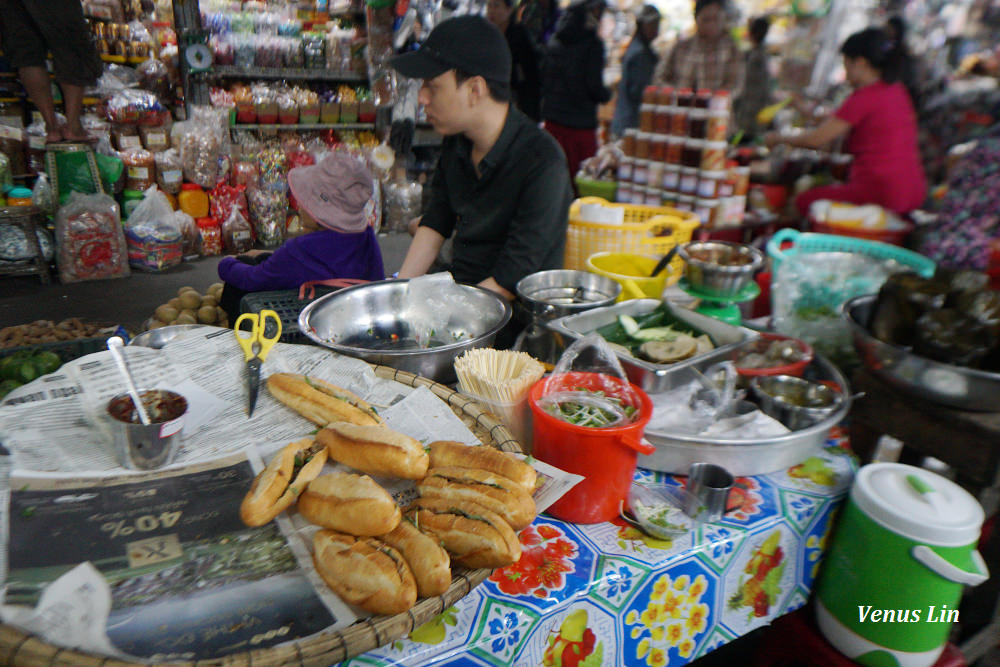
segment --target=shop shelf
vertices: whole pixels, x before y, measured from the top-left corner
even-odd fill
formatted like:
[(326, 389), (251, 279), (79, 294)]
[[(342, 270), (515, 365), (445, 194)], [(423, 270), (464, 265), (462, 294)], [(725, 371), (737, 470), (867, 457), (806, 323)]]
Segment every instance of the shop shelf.
[(319, 123), (315, 124), (237, 124), (230, 126), (234, 129), (251, 130), (269, 130), (273, 129), (278, 130), (320, 130), (329, 129), (352, 130), (371, 130), (375, 127), (374, 123)]
[(354, 72), (341, 72), (322, 69), (285, 68), (244, 67), (232, 66), (214, 66), (211, 74), (217, 77), (228, 77), (274, 79), (287, 79), (325, 81), (367, 82), (366, 75)]

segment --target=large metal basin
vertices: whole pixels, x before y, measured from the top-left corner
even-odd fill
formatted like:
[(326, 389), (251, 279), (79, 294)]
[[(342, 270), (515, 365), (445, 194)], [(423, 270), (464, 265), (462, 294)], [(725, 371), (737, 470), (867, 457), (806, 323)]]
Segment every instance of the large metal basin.
[[(831, 415), (810, 427), (778, 436), (749, 440), (724, 439), (675, 434), (647, 429), (644, 438), (654, 445), (657, 451), (651, 455), (639, 455), (637, 463), (638, 467), (685, 475), (692, 463), (705, 462), (722, 466), (735, 476), (749, 476), (779, 471), (801, 462), (824, 444), (831, 428), (839, 423), (849, 412), (851, 400), (847, 381), (837, 367), (818, 355), (806, 371), (807, 375), (819, 380), (830, 380), (844, 389), (844, 400)], [(707, 367), (707, 362), (699, 365), (703, 369)]]
[[(494, 292), (474, 286), (455, 284), (459, 298), (441, 300), (430, 306), (406, 298), (408, 280), (399, 279), (359, 285), (320, 297), (305, 307), (299, 315), (298, 325), (302, 333), (312, 341), (342, 354), (362, 359), (371, 363), (387, 365), (446, 384), (456, 382), (453, 360), (468, 349), (491, 346), (499, 330), (511, 319), (511, 306)], [(417, 341), (422, 336), (419, 323), (428, 314), (441, 324), (435, 327), (428, 341)]]
[(862, 361), (872, 374), (889, 384), (914, 396), (943, 405), (966, 410), (996, 412), (1000, 411), (1000, 374), (947, 364), (917, 355), (907, 348), (883, 342), (872, 335), (868, 327), (876, 295), (855, 297), (844, 304), (842, 314), (851, 331), (854, 345)]

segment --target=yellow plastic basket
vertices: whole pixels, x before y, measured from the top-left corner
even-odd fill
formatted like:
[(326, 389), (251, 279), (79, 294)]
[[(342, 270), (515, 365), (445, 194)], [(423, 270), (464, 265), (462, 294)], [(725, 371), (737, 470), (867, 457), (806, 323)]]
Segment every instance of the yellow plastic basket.
[[(600, 252), (630, 253), (658, 260), (675, 245), (689, 241), (700, 222), (694, 214), (671, 208), (612, 203), (600, 198), (586, 197), (574, 201), (570, 209), (564, 261), (564, 269), (587, 270), (587, 257)], [(587, 222), (580, 219), (580, 208), (581, 204), (595, 204), (607, 207), (624, 209), (624, 220), (623, 224)]]

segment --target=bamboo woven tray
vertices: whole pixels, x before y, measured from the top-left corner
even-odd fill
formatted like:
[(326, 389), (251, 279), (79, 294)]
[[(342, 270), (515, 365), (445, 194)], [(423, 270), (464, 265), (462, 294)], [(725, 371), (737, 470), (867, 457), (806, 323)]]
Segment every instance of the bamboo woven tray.
[[(492, 573), (490, 569), (469, 570), (455, 567), (451, 587), (440, 597), (419, 599), (416, 605), (407, 612), (393, 616), (378, 616), (364, 619), (341, 631), (318, 633), (281, 646), (240, 653), (213, 660), (161, 663), (134, 663), (54, 646), (35, 636), (8, 625), (0, 625), (0, 664), (15, 667), (116, 667), (146, 664), (197, 667), (249, 666), (260, 667), (285, 665), (327, 667), (406, 636), (413, 630), (456, 603)], [(374, 366), (376, 376), (413, 387), (424, 386), (447, 403), (481, 442), (508, 452), (522, 452), (520, 446), (504, 425), (494, 418), (473, 400), (445, 386), (424, 378), (386, 366)]]

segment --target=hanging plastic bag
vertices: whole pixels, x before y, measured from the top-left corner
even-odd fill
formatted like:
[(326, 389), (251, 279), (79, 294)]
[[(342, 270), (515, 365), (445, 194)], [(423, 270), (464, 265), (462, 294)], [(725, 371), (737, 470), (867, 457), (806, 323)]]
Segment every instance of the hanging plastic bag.
[(74, 192), (69, 195), (67, 202), (57, 211), (55, 224), (57, 248), (57, 261), (61, 283), (68, 283), (89, 280), (126, 277), (130, 275), (126, 244), (121, 224), (118, 205), (110, 196), (100, 194), (90, 195)]
[(54, 193), (52, 188), (45, 173), (40, 173), (32, 190), (32, 203), (43, 211), (47, 215), (51, 216), (55, 213), (56, 205)]
[(544, 385), (538, 403), (541, 408), (558, 419), (577, 426), (600, 428), (623, 426), (634, 422), (638, 417), (642, 403), (638, 393), (629, 382), (615, 353), (600, 335), (592, 334), (576, 341), (564, 352), (551, 375), (543, 381)]
[(182, 233), (182, 252), (184, 258), (192, 258), (200, 255), (201, 247), (201, 235), (193, 217), (181, 210), (172, 211), (171, 218), (171, 224)]
[(182, 261), (183, 242), (181, 230), (175, 225), (172, 207), (164, 194), (153, 185), (146, 191), (143, 199), (128, 218), (125, 234), (128, 250), (129, 265), (138, 270), (153, 272), (160, 272), (177, 265)]

